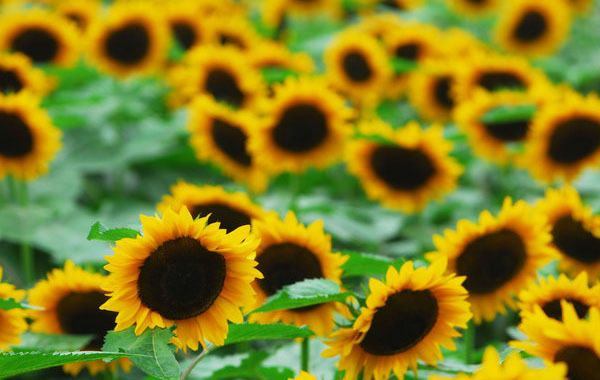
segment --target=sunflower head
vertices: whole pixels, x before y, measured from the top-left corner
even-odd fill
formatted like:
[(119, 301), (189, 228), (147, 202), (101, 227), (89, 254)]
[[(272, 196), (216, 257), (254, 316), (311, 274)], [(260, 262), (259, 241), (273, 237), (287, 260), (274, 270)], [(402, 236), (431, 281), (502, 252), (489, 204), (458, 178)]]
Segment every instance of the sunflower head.
[(493, 12), (498, 10), (502, 2), (501, 0), (448, 0), (449, 4), (454, 10), (462, 15), (477, 17), (488, 15)]
[(20, 53), (11, 54), (9, 53), (0, 53), (0, 94), (4, 94), (17, 93), (21, 91), (27, 91), (40, 96), (44, 95), (51, 91), (54, 85), (54, 81), (45, 75), (44, 72), (34, 67), (30, 59), (26, 56)]
[(260, 239), (250, 232), (250, 226), (242, 226), (228, 233), (217, 223), (208, 224), (208, 216), (194, 220), (186, 207), (182, 207), (178, 213), (169, 208), (164, 211), (162, 218), (156, 217), (140, 216), (143, 228), (143, 234), (134, 239), (128, 238), (119, 240), (113, 248), (115, 255), (105, 257), (109, 263), (104, 268), (111, 273), (103, 287), (110, 297), (100, 308), (117, 312), (115, 332), (136, 324), (135, 333), (139, 335), (147, 328), (177, 326), (172, 342), (180, 348), (198, 350), (198, 342), (206, 349), (206, 340), (216, 345), (222, 345), (228, 331), (228, 321), (241, 324), (243, 317), (239, 307), (250, 306), (254, 301), (254, 293), (250, 284), (255, 278), (263, 276), (254, 268), (257, 264), (254, 259)]
[(287, 379), (290, 380), (317, 380), (317, 378), (309, 373), (304, 371), (301, 371), (298, 376), (293, 379)]
[[(0, 352), (10, 350), (9, 346), (21, 343), (20, 335), (27, 330), (28, 326), (26, 319), (26, 312), (22, 309), (12, 309), (10, 310), (0, 310), (0, 323), (3, 327), (0, 331)], [(17, 290), (14, 285), (0, 282), (0, 299), (9, 299), (11, 298), (18, 302), (22, 300), (26, 294), (26, 290)], [(0, 266), (0, 281), (2, 280), (3, 268)]]
[(56, 3), (56, 11), (65, 18), (71, 21), (82, 31), (86, 31), (89, 26), (93, 21), (101, 12), (102, 5), (99, 0), (62, 0)]
[(251, 51), (260, 39), (253, 28), (245, 18), (241, 16), (221, 15), (215, 15), (204, 20), (205, 40), (206, 43), (218, 46), (226, 46), (245, 51)]
[(200, 13), (199, 6), (195, 1), (186, 0), (184, 1), (177, 1), (169, 2), (163, 5), (163, 10), (173, 38), (183, 50), (187, 51), (201, 43), (206, 39), (203, 23), (200, 22)]
[(311, 57), (304, 53), (293, 53), (288, 50), (286, 46), (280, 43), (269, 41), (264, 41), (259, 44), (250, 51), (249, 61), (251, 65), (259, 69), (277, 68), (288, 69), (303, 74), (311, 73), (315, 71), (315, 66)]
[(412, 105), (416, 107), (421, 115), (426, 119), (435, 122), (446, 122), (450, 120), (452, 112), (456, 104), (456, 100), (452, 91), (456, 78), (456, 65), (440, 59), (431, 59), (426, 61), (421, 65), (420, 69), (411, 75), (409, 97)]
[(440, 346), (450, 350), (456, 349), (452, 338), (460, 336), (455, 327), (466, 328), (466, 324), (471, 318), (466, 290), (461, 284), (465, 277), (457, 277), (453, 274), (444, 274), (446, 267), (446, 260), (435, 261), (430, 267), (414, 269), (412, 261), (405, 263), (399, 271), (392, 267), (388, 269), (385, 283), (373, 278), (369, 282), (370, 294), (360, 314), (351, 328), (343, 328), (332, 334), (332, 340), (325, 343), (331, 347), (323, 352), (323, 356), (330, 357), (340, 355), (338, 368), (345, 371), (344, 380), (355, 379), (364, 367), (363, 379), (374, 380), (386, 379), (392, 370), (400, 380), (410, 366), (416, 374), (417, 360), (422, 360), (429, 365), (435, 366), (442, 357)]

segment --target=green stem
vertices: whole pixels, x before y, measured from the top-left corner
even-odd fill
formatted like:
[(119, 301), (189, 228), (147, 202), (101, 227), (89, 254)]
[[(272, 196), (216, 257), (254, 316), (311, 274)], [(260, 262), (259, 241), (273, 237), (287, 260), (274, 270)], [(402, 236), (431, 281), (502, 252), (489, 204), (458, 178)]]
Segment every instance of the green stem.
[(117, 380), (118, 378), (118, 369), (114, 370), (116, 371), (111, 371), (108, 367), (103, 373), (103, 376), (105, 380)]
[(201, 361), (203, 357), (207, 355), (210, 351), (209, 349), (204, 349), (192, 362), (180, 376), (180, 380), (185, 380), (190, 374), (195, 366)]
[[(35, 279), (34, 258), (34, 254), (30, 242), (24, 236), (21, 242), (21, 258), (24, 275), (25, 280), (26, 284), (32, 284)], [(22, 208), (28, 206), (29, 200), (28, 187), (27, 182), (21, 181), (19, 185), (17, 190), (19, 202)]]
[(303, 339), (301, 346), (301, 369), (304, 371), (309, 372), (309, 368), (310, 346), (310, 342), (308, 337)]
[(474, 350), (475, 342), (475, 328), (474, 323), (470, 322), (467, 329), (464, 333), (463, 344), (464, 342), (464, 358), (465, 364), (472, 364), (472, 354)]
[(300, 192), (300, 176), (290, 173), (290, 193), (291, 195), (289, 204), (288, 209), (293, 211), (297, 216), (298, 212), (298, 207), (297, 203)]

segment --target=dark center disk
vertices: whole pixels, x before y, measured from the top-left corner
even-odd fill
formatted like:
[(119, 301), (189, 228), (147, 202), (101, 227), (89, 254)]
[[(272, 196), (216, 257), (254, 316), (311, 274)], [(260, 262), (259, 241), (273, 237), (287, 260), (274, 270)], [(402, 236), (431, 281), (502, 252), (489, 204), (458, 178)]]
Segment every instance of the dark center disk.
[(570, 298), (559, 298), (548, 302), (543, 305), (542, 308), (546, 315), (549, 317), (562, 322), (562, 313), (561, 300), (565, 300), (573, 305), (577, 314), (580, 319), (585, 318), (589, 310), (589, 306), (580, 301), (576, 299)]
[(84, 17), (80, 14), (73, 12), (65, 14), (66, 18), (72, 21), (76, 24), (78, 28), (83, 29), (87, 28), (86, 27), (86, 22)]
[(19, 77), (16, 72), (12, 70), (8, 70), (0, 69), (0, 93), (6, 94), (19, 92), (23, 87), (23, 85)]
[(383, 0), (381, 4), (388, 7), (400, 10), (401, 10), (405, 9), (395, 0)]
[(570, 380), (600, 380), (600, 359), (593, 350), (587, 347), (579, 346), (566, 346), (557, 352), (554, 358), (554, 362), (566, 362), (568, 369), (567, 378)]
[(25, 54), (35, 63), (47, 63), (52, 61), (58, 53), (59, 49), (59, 43), (56, 37), (51, 33), (45, 29), (36, 27), (30, 27), (32, 28), (25, 29), (15, 36), (11, 43), (11, 50)]
[(205, 84), (205, 90), (213, 96), (216, 100), (228, 103), (236, 107), (241, 107), (245, 99), (245, 95), (239, 88), (235, 78), (227, 71), (220, 69), (213, 69), (208, 73)]
[(34, 143), (33, 136), (30, 129), (18, 114), (4, 112), (0, 112), (0, 155), (7, 157), (14, 158), (23, 157), (32, 151)]
[(503, 122), (491, 123), (484, 123), (483, 125), (488, 133), (496, 139), (503, 141), (511, 142), (523, 140), (526, 136), (529, 130), (530, 121), (522, 121)]
[(547, 30), (547, 23), (544, 15), (536, 11), (528, 11), (522, 18), (515, 28), (514, 33), (514, 38), (520, 41), (529, 43), (537, 40), (545, 34)]
[(164, 318), (176, 320), (191, 318), (205, 312), (219, 296), (224, 284), (226, 273), (226, 264), (225, 259), (221, 254), (207, 250), (195, 239), (188, 237), (182, 237), (165, 242), (154, 251), (144, 262), (141, 267), (137, 285), (140, 299), (145, 306), (158, 313)]
[(467, 276), (463, 286), (472, 294), (485, 294), (495, 291), (516, 276), (524, 265), (527, 257), (525, 246), (520, 236), (512, 230), (504, 229), (479, 237), (468, 244), (456, 261), (456, 270), (458, 275)]
[(249, 167), (252, 163), (252, 159), (247, 150), (247, 135), (239, 128), (221, 119), (214, 119), (211, 131), (214, 143), (218, 146), (220, 150), (237, 163), (243, 166)]
[(194, 28), (190, 25), (184, 22), (176, 22), (171, 25), (171, 29), (174, 36), (177, 41), (184, 50), (189, 50), (195, 43), (197, 39), (196, 32)]
[(551, 233), (553, 238), (553, 242), (560, 251), (565, 255), (580, 262), (587, 264), (593, 264), (600, 261), (600, 239), (595, 236), (583, 226), (581, 222), (574, 220), (570, 214), (557, 220), (554, 224)]
[(405, 289), (388, 297), (384, 306), (378, 309), (374, 315), (371, 325), (360, 345), (367, 352), (374, 355), (394, 355), (405, 351), (415, 346), (431, 331), (438, 319), (438, 305), (436, 299), (430, 290), (421, 290), (417, 291)]
[(353, 81), (358, 82), (362, 82), (366, 81), (370, 79), (372, 75), (372, 70), (369, 63), (362, 53), (356, 51), (348, 53), (344, 57), (342, 63), (344, 71), (349, 78)]
[(321, 265), (317, 257), (309, 250), (293, 243), (282, 243), (272, 245), (266, 248), (255, 260), (259, 263), (257, 268), (265, 277), (256, 281), (264, 292), (269, 296), (274, 294), (285, 286), (293, 284), (307, 279), (322, 278), (323, 276)]
[(416, 149), (409, 149), (397, 146), (381, 145), (375, 149), (371, 156), (371, 166), (376, 175), (388, 185), (393, 188), (399, 190), (415, 190), (425, 185), (434, 175), (436, 171), (433, 163), (429, 157), (421, 151)]
[(196, 205), (191, 208), (190, 212), (194, 218), (199, 217), (203, 217), (209, 214), (211, 214), (208, 220), (208, 224), (217, 222), (221, 223), (220, 228), (230, 232), (242, 226), (251, 224), (251, 217), (245, 213), (239, 210), (225, 204), (215, 203), (207, 203), (209, 204)]
[(416, 43), (409, 43), (411, 44), (406, 44), (396, 47), (395, 52), (395, 57), (406, 60), (413, 61), (417, 61), (420, 55), (421, 51), (421, 46)]
[(583, 117), (578, 117), (573, 119), (561, 122), (556, 127), (550, 137), (548, 150), (548, 154), (551, 159), (559, 163), (566, 164), (571, 164), (579, 161), (594, 153), (600, 146), (600, 123), (594, 120)]
[(434, 87), (434, 94), (436, 102), (444, 108), (448, 110), (454, 108), (455, 102), (451, 95), (451, 89), (452, 81), (450, 77), (441, 77), (436, 80)]
[(297, 153), (302, 153), (307, 152), (319, 147), (325, 140), (328, 134), (328, 123), (325, 115), (317, 106), (309, 104), (297, 104), (286, 109), (276, 125), (273, 129), (272, 134), (273, 139), (277, 146), (286, 151)]
[(133, 23), (113, 30), (109, 33), (105, 41), (104, 45), (106, 53), (110, 58), (124, 65), (134, 65), (144, 60), (150, 49), (150, 37), (148, 31), (144, 25), (137, 23)]
[(109, 298), (99, 291), (91, 291), (89, 292), (73, 292), (66, 295), (59, 301), (56, 307), (57, 318), (62, 329), (66, 334), (85, 335), (94, 335), (93, 339), (86, 348), (99, 350), (103, 345), (105, 336), (107, 332), (114, 329), (115, 325), (116, 312), (101, 310), (98, 308), (109, 299)]
[(219, 35), (219, 41), (221, 45), (232, 45), (238, 48), (243, 49), (244, 45), (238, 37), (228, 34), (223, 33)]
[(468, 0), (469, 3), (475, 4), (479, 5), (484, 4), (488, 1), (486, 0)]
[(508, 72), (488, 72), (482, 74), (477, 82), (478, 86), (482, 87), (488, 91), (496, 91), (504, 89), (518, 90), (525, 89), (526, 85), (519, 77), (512, 73)]

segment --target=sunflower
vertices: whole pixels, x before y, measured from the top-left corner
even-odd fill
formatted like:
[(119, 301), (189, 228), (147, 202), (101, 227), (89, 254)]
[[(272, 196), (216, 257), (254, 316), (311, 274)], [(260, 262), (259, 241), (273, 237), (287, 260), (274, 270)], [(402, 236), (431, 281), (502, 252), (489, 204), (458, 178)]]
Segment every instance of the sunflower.
[(32, 180), (47, 172), (49, 163), (61, 147), (60, 139), (61, 133), (54, 125), (44, 109), (40, 108), (38, 98), (27, 92), (21, 92), (16, 94), (0, 95), (0, 177), (10, 174), (16, 178)]
[(287, 5), (287, 0), (266, 0), (262, 2), (260, 10), (260, 20), (262, 25), (272, 32), (275, 39), (283, 39), (286, 31), (288, 22)]
[[(409, 212), (419, 212), (432, 199), (439, 198), (456, 187), (457, 179), (463, 170), (462, 166), (448, 156), (453, 146), (451, 142), (444, 140), (441, 125), (434, 125), (424, 131), (416, 122), (411, 122), (403, 128), (395, 130), (381, 120), (362, 123), (359, 127), (360, 131), (366, 138), (355, 139), (348, 144), (345, 156), (349, 172), (359, 177), (368, 197), (381, 202), (388, 207)], [(379, 142), (381, 138), (388, 140), (388, 144)]]
[(287, 0), (286, 3), (288, 11), (292, 14), (307, 16), (312, 16), (320, 14), (328, 14), (334, 16), (338, 16), (341, 12), (341, 6), (340, 1), (336, 0)]
[(242, 226), (228, 233), (217, 223), (207, 224), (208, 217), (193, 219), (187, 208), (183, 206), (178, 213), (169, 208), (164, 211), (162, 218), (140, 215), (144, 233), (135, 239), (127, 238), (119, 240), (113, 248), (115, 255), (105, 257), (109, 263), (104, 268), (111, 273), (103, 288), (111, 298), (100, 308), (117, 312), (115, 332), (123, 330), (136, 323), (135, 333), (139, 336), (146, 328), (177, 326), (172, 342), (185, 351), (188, 347), (197, 351), (199, 342), (206, 349), (206, 340), (215, 345), (222, 345), (228, 331), (228, 320), (238, 324), (244, 322), (239, 307), (252, 305), (254, 301), (254, 293), (250, 284), (257, 277), (263, 277), (254, 267), (258, 264), (253, 260), (260, 241), (255, 235), (250, 233), (250, 226)]
[(550, 86), (549, 81), (543, 72), (534, 68), (524, 58), (513, 56), (502, 56), (483, 52), (471, 55), (468, 60), (458, 67), (456, 82), (454, 89), (456, 101), (461, 102), (470, 99), (479, 88), (491, 92), (500, 90), (523, 91), (530, 91), (534, 93), (547, 91)]
[[(17, 309), (4, 310), (0, 310), (0, 325), (3, 327), (0, 330), (0, 352), (8, 350), (10, 345), (16, 345), (21, 343), (20, 335), (27, 330), (28, 326), (26, 320), (26, 314), (25, 310), (16, 308)], [(22, 300), (26, 295), (26, 291), (15, 289), (14, 285), (6, 283), (0, 283), (0, 299), (13, 299), (18, 302)], [(0, 280), (2, 280), (3, 268), (0, 266)]]
[(16, 93), (22, 91), (28, 91), (37, 95), (45, 95), (52, 89), (54, 82), (44, 74), (44, 72), (34, 67), (28, 57), (20, 53), (13, 54), (5, 53), (0, 53), (0, 94)]
[(595, 167), (600, 161), (600, 101), (594, 93), (584, 97), (573, 92), (567, 92), (561, 97), (546, 103), (538, 110), (531, 126), (531, 136), (526, 147), (525, 159), (533, 176), (540, 180), (549, 182), (557, 178), (562, 178), (568, 181), (572, 181), (587, 167)]
[(440, 56), (444, 58), (448, 61), (452, 59), (458, 59), (462, 62), (473, 59), (470, 57), (477, 57), (483, 54), (490, 54), (494, 51), (490, 47), (470, 33), (465, 30), (455, 27), (444, 30), (442, 34), (442, 40), (437, 44), (437, 48), (440, 52)]
[(189, 51), (184, 58), (183, 63), (173, 68), (168, 75), (168, 80), (174, 90), (170, 97), (169, 101), (172, 106), (177, 106), (189, 103), (194, 96), (201, 95), (208, 96), (217, 101), (226, 103), (236, 108), (252, 106), (257, 99), (265, 92), (264, 84), (260, 72), (251, 66), (246, 56), (240, 51), (232, 47), (212, 46), (199, 46)]
[(293, 379), (287, 379), (290, 380), (316, 380), (318, 379), (314, 376), (304, 371), (301, 371), (299, 375)]
[(57, 13), (71, 21), (74, 22), (81, 31), (86, 31), (89, 26), (102, 10), (102, 3), (98, 0), (62, 0), (57, 2), (56, 7)]
[(348, 30), (339, 34), (331, 44), (326, 49), (324, 58), (329, 81), (333, 87), (350, 96), (355, 102), (369, 106), (375, 105), (382, 95), (384, 89), (392, 75), (392, 68), (385, 51), (381, 44), (373, 37), (366, 33), (353, 30)]
[(387, 271), (385, 283), (373, 278), (369, 282), (370, 294), (360, 314), (351, 328), (343, 328), (332, 334), (332, 340), (324, 343), (331, 346), (321, 354), (326, 357), (341, 356), (337, 366), (341, 370), (345, 370), (344, 380), (356, 379), (364, 366), (363, 380), (372, 380), (387, 379), (391, 370), (399, 379), (403, 378), (409, 366), (416, 375), (418, 359), (432, 366), (443, 359), (440, 346), (450, 350), (456, 349), (452, 338), (461, 336), (454, 327), (465, 328), (472, 315), (467, 300), (467, 290), (461, 285), (465, 277), (457, 277), (453, 274), (444, 275), (446, 260), (439, 260), (430, 266), (414, 269), (412, 261), (407, 262), (397, 271), (391, 265)]
[(218, 15), (203, 19), (205, 31), (205, 42), (209, 44), (227, 46), (239, 49), (245, 51), (249, 51), (258, 43), (259, 38), (254, 29), (244, 17), (239, 16), (237, 17), (229, 15)]
[(22, 53), (30, 58), (34, 63), (39, 64), (47, 63), (64, 66), (72, 65), (79, 57), (79, 34), (77, 29), (70, 21), (66, 20), (56, 13), (36, 8), (23, 11), (7, 12), (0, 20), (0, 50), (9, 50)]
[(559, 267), (574, 276), (583, 271), (587, 272), (592, 279), (596, 280), (600, 274), (600, 231), (598, 227), (600, 223), (600, 216), (592, 216), (592, 207), (584, 206), (576, 189), (570, 186), (566, 186), (558, 190), (552, 189), (547, 189), (545, 198), (538, 201), (536, 205), (537, 209), (547, 217), (551, 230), (553, 247), (560, 255)]
[(524, 350), (529, 354), (539, 357), (544, 360), (556, 363), (566, 363), (568, 369), (567, 376), (568, 380), (588, 380), (597, 379), (600, 372), (600, 336), (598, 332), (600, 328), (600, 311), (595, 308), (590, 308), (588, 319), (580, 319), (573, 305), (563, 300), (561, 304), (562, 310), (562, 321), (547, 317), (543, 310), (537, 305), (532, 313), (525, 313), (523, 320), (519, 328), (528, 337), (528, 341), (511, 341), (511, 346)]
[[(331, 237), (323, 232), (323, 220), (318, 220), (306, 227), (299, 223), (293, 211), (289, 211), (283, 222), (273, 215), (265, 220), (255, 220), (252, 226), (262, 240), (257, 252), (258, 270), (263, 274), (264, 278), (254, 282), (253, 287), (257, 295), (254, 309), (262, 305), (266, 299), (274, 294), (285, 286), (308, 279), (324, 278), (341, 284), (340, 278), (342, 271), (341, 267), (348, 258), (338, 253), (331, 252)], [(319, 336), (328, 336), (335, 326), (333, 315), (335, 311), (346, 314), (344, 306), (338, 303), (326, 303), (318, 305), (294, 309), (251, 314), (248, 320), (252, 322), (269, 323), (281, 322), (301, 326), (306, 325)]]
[(420, 69), (411, 75), (409, 97), (412, 105), (416, 107), (423, 118), (434, 122), (445, 122), (449, 121), (456, 103), (453, 92), (451, 91), (456, 80), (456, 66), (449, 62), (439, 59), (431, 59), (426, 61), (421, 65)]
[(537, 270), (554, 258), (553, 252), (549, 245), (551, 239), (545, 217), (523, 201), (514, 202), (507, 196), (498, 217), (494, 217), (489, 211), (483, 211), (480, 215), (478, 224), (463, 219), (458, 222), (456, 231), (446, 230), (444, 236), (434, 235), (433, 240), (437, 251), (426, 254), (427, 260), (434, 261), (441, 257), (449, 259), (449, 271), (466, 276), (465, 287), (469, 292), (469, 301), (472, 306), (475, 322), (479, 324), (484, 319), (491, 322), (498, 312), (506, 313), (504, 303), (513, 308), (517, 306), (511, 296), (520, 290), (531, 280), (535, 279)]
[(355, 115), (346, 105), (344, 99), (327, 87), (325, 83), (318, 78), (303, 77), (298, 79), (288, 78), (284, 83), (273, 85), (274, 96), (263, 103), (262, 110), (266, 116), (257, 127), (251, 131), (249, 142), (250, 151), (256, 158), (258, 165), (266, 168), (273, 172), (293, 171), (300, 172), (311, 166), (322, 168), (337, 160), (343, 151), (345, 141), (351, 129), (348, 122)]
[[(75, 266), (73, 262), (69, 260), (65, 265), (64, 269), (55, 269), (47, 275), (47, 279), (41, 280), (30, 290), (28, 299), (30, 304), (44, 309), (42, 310), (31, 310), (29, 315), (33, 320), (31, 330), (35, 332), (57, 334), (92, 335), (92, 339), (83, 350), (88, 351), (101, 351), (106, 333), (115, 327), (115, 318), (117, 314), (109, 311), (100, 310), (99, 308), (108, 298), (104, 293), (101, 287), (106, 278), (100, 274), (93, 274)], [(117, 362), (127, 372), (133, 364), (126, 358), (109, 363), (99, 360), (86, 363), (74, 363), (63, 366), (64, 371), (75, 376), (86, 366), (92, 376), (108, 368), (113, 372), (117, 370)]]
[(507, 6), (503, 8), (495, 28), (495, 40), (504, 49), (510, 52), (528, 55), (545, 55), (550, 54), (557, 50), (563, 42), (569, 32), (571, 20), (569, 7), (566, 0), (545, 1), (533, 0), (508, 1)]
[(172, 195), (165, 195), (162, 200), (157, 206), (158, 211), (163, 214), (169, 209), (179, 212), (182, 207), (188, 208), (193, 218), (209, 216), (208, 223), (220, 222), (220, 228), (230, 232), (242, 226), (250, 225), (252, 220), (263, 220), (268, 214), (258, 205), (252, 202), (246, 193), (240, 192), (229, 193), (219, 186), (204, 186), (200, 187), (181, 181), (171, 187), (171, 191)]
[(359, 32), (365, 33), (380, 41), (383, 40), (383, 36), (402, 27), (405, 24), (396, 12), (381, 12), (383, 13), (369, 14), (367, 15), (356, 25), (349, 27)]
[(532, 119), (528, 118), (521, 120), (493, 122), (486, 122), (482, 119), (486, 113), (501, 107), (535, 106), (539, 104), (530, 93), (514, 92), (505, 90), (492, 93), (478, 89), (470, 99), (463, 102), (455, 109), (454, 118), (455, 123), (468, 135), (471, 147), (478, 156), (503, 164), (517, 160), (517, 152), (514, 148), (516, 144), (525, 142), (530, 134)]
[(423, 5), (423, 0), (380, 0), (379, 2), (383, 5), (385, 5), (392, 8), (403, 11), (404, 10), (411, 10), (419, 7)]
[(462, 15), (473, 16), (478, 16), (487, 15), (499, 9), (502, 2), (501, 0), (448, 0), (448, 2), (454, 10)]
[(593, 0), (566, 0), (570, 8), (573, 12), (584, 14), (589, 10), (593, 3)]
[(308, 54), (302, 53), (291, 53), (283, 44), (270, 41), (263, 41), (249, 52), (249, 61), (252, 66), (259, 70), (263, 69), (276, 68), (288, 69), (301, 74), (311, 73), (315, 71), (315, 66), (313, 60)]
[(160, 68), (166, 57), (169, 39), (169, 33), (166, 23), (155, 8), (147, 2), (134, 1), (132, 2), (120, 2), (111, 6), (107, 17), (97, 19), (89, 28), (89, 46), (88, 51), (90, 60), (96, 64), (100, 69), (119, 77), (126, 77), (133, 74), (141, 74), (155, 71)]
[[(522, 358), (520, 354), (516, 352), (511, 352), (503, 361), (495, 347), (489, 346), (485, 351), (481, 367), (471, 376), (460, 374), (454, 380), (537, 380), (541, 379), (548, 380), (566, 380), (567, 367), (562, 363), (555, 364), (550, 362), (545, 363), (546, 368), (530, 368)], [(428, 380), (448, 380), (447, 377), (430, 376)]]
[(175, 1), (165, 4), (163, 10), (172, 35), (174, 39), (185, 52), (196, 46), (205, 40), (205, 34), (203, 26), (198, 16), (199, 11), (195, 9), (199, 6), (192, 1), (187, 0), (185, 1)]

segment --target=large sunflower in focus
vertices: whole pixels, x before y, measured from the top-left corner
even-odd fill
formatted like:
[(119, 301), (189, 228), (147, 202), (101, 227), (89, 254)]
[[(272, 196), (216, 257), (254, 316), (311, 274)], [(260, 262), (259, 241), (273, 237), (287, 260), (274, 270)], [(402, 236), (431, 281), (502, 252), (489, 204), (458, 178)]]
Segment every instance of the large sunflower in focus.
[(323, 168), (340, 158), (346, 138), (351, 132), (349, 121), (355, 114), (347, 107), (343, 98), (333, 91), (321, 79), (304, 77), (299, 79), (289, 78), (283, 83), (274, 85), (274, 96), (263, 103), (261, 110), (265, 116), (258, 127), (250, 132), (250, 148), (259, 165), (273, 172), (293, 171), (300, 172), (312, 166)]
[[(32, 331), (41, 333), (56, 334), (93, 335), (92, 339), (83, 350), (92, 351), (101, 351), (106, 333), (114, 329), (116, 313), (98, 309), (108, 298), (104, 293), (101, 286), (106, 277), (99, 274), (92, 274), (74, 265), (72, 261), (67, 261), (63, 270), (55, 269), (47, 275), (47, 280), (41, 280), (30, 290), (28, 299), (30, 304), (44, 309), (42, 310), (32, 310), (29, 315), (33, 320), (31, 327)], [(92, 376), (108, 368), (114, 372), (117, 368), (117, 363), (121, 365), (123, 369), (127, 371), (131, 368), (132, 364), (128, 358), (124, 358), (106, 364), (103, 360), (68, 364), (63, 366), (64, 371), (76, 376), (83, 368), (87, 368)]]
[(538, 201), (536, 206), (539, 211), (547, 217), (552, 237), (552, 246), (560, 255), (559, 267), (574, 276), (583, 271), (587, 272), (595, 281), (600, 273), (600, 216), (592, 216), (592, 208), (583, 204), (576, 189), (568, 185), (558, 190), (552, 189), (547, 189), (545, 198)]
[(143, 74), (155, 71), (161, 67), (166, 57), (169, 40), (169, 33), (166, 23), (163, 18), (159, 16), (156, 8), (147, 2), (131, 1), (133, 2), (120, 2), (112, 5), (106, 17), (99, 18), (90, 26), (88, 36), (88, 52), (90, 60), (101, 69), (107, 72), (120, 77), (126, 77), (133, 74)]
[(405, 263), (399, 271), (392, 267), (388, 269), (385, 283), (371, 277), (369, 284), (370, 293), (360, 315), (351, 328), (343, 328), (332, 334), (332, 340), (325, 343), (331, 347), (321, 354), (327, 357), (341, 355), (337, 367), (345, 371), (344, 380), (355, 380), (364, 367), (363, 380), (378, 380), (387, 379), (391, 371), (401, 380), (409, 367), (417, 374), (417, 363), (419, 359), (432, 366), (443, 359), (440, 346), (450, 350), (457, 349), (452, 339), (461, 335), (454, 327), (466, 328), (466, 324), (471, 318), (466, 290), (461, 284), (465, 278), (449, 274), (445, 275), (446, 260), (439, 260), (427, 268), (414, 269), (411, 261)]
[(37, 95), (44, 95), (50, 91), (54, 85), (53, 81), (44, 74), (44, 72), (34, 67), (28, 57), (19, 53), (15, 54), (4, 53), (0, 53), (0, 94), (16, 93), (22, 91), (28, 91)]
[[(0, 310), (0, 325), (3, 329), (0, 329), (0, 352), (8, 350), (10, 345), (16, 345), (21, 343), (20, 335), (27, 330), (28, 326), (26, 319), (26, 310), (16, 308), (15, 309), (5, 310)], [(13, 299), (18, 302), (22, 300), (26, 294), (26, 290), (17, 290), (13, 285), (6, 283), (0, 283), (0, 299)], [(0, 266), (0, 280), (2, 280), (3, 268)]]
[(26, 55), (36, 64), (52, 64), (66, 66), (73, 64), (78, 58), (80, 41), (77, 28), (70, 21), (66, 20), (56, 13), (39, 9), (33, 9), (25, 11), (6, 12), (0, 20), (0, 50), (8, 50)]
[(549, 245), (551, 237), (543, 215), (536, 212), (525, 201), (519, 201), (513, 204), (511, 198), (506, 198), (499, 214), (496, 218), (487, 210), (480, 214), (478, 224), (464, 219), (458, 222), (456, 231), (446, 230), (443, 235), (434, 235), (433, 240), (437, 250), (426, 255), (428, 260), (433, 261), (447, 257), (449, 270), (467, 278), (463, 285), (469, 292), (469, 298), (476, 323), (480, 323), (482, 319), (491, 321), (498, 312), (505, 313), (505, 304), (513, 308), (516, 306), (512, 296), (519, 291), (530, 281), (535, 279), (537, 270), (554, 258), (553, 252)]
[(537, 113), (531, 127), (531, 135), (525, 151), (525, 159), (533, 176), (540, 180), (549, 182), (557, 178), (562, 178), (568, 181), (573, 181), (586, 167), (593, 167), (600, 163), (600, 101), (594, 93), (584, 97), (574, 92), (568, 92), (555, 101), (547, 102)]
[(498, 44), (507, 51), (527, 55), (539, 55), (550, 54), (557, 50), (565, 39), (569, 31), (571, 20), (571, 13), (566, 0), (543, 1), (537, 0), (521, 0), (507, 2), (507, 6), (503, 8), (495, 30), (495, 37)]
[(61, 133), (52, 123), (47, 113), (39, 106), (39, 99), (28, 92), (21, 92), (17, 94), (0, 95), (0, 178), (9, 173), (16, 178), (32, 180), (47, 172), (49, 164), (61, 147), (60, 139)]
[(260, 241), (255, 235), (250, 233), (250, 226), (243, 226), (228, 233), (217, 223), (207, 224), (208, 216), (194, 220), (186, 207), (182, 207), (178, 213), (169, 208), (164, 211), (162, 218), (141, 215), (143, 234), (134, 239), (128, 238), (117, 241), (114, 249), (115, 255), (105, 257), (109, 263), (104, 268), (111, 273), (103, 287), (111, 298), (100, 308), (117, 312), (115, 331), (121, 331), (136, 323), (135, 333), (139, 335), (147, 328), (177, 326), (172, 342), (184, 350), (188, 347), (197, 351), (199, 342), (206, 350), (206, 340), (215, 345), (222, 345), (228, 331), (228, 320), (238, 324), (244, 321), (239, 307), (252, 305), (255, 297), (250, 283), (262, 275), (254, 267), (258, 264), (253, 260)]
[[(257, 268), (265, 277), (252, 283), (257, 296), (254, 308), (261, 306), (267, 298), (273, 295), (285, 286), (309, 279), (324, 278), (341, 284), (342, 264), (348, 259), (340, 254), (331, 252), (331, 237), (324, 232), (322, 220), (317, 221), (306, 227), (299, 223), (294, 213), (290, 211), (283, 222), (274, 216), (262, 221), (258, 220), (253, 223), (253, 229), (261, 237), (261, 243), (257, 251), (256, 260), (258, 264)], [(270, 323), (280, 322), (301, 326), (306, 325), (319, 336), (328, 336), (335, 326), (333, 312), (345, 312), (344, 306), (337, 303), (326, 303), (317, 305), (300, 308), (250, 314), (249, 322)]]
[[(345, 156), (349, 171), (360, 179), (368, 197), (381, 202), (388, 207), (409, 212), (420, 211), (430, 200), (441, 197), (455, 188), (458, 176), (462, 173), (462, 166), (449, 156), (452, 146), (450, 142), (443, 139), (442, 127), (438, 125), (424, 130), (415, 122), (395, 131), (387, 124), (381, 121), (365, 122), (358, 128), (364, 137), (349, 141)], [(382, 143), (376, 139), (385, 139), (389, 143)]]
[(250, 189), (259, 192), (264, 190), (268, 181), (268, 175), (263, 168), (257, 165), (255, 159), (248, 150), (248, 137), (253, 129), (257, 127), (258, 121), (254, 114), (246, 110), (233, 110), (225, 105), (217, 103), (205, 97), (197, 97), (190, 106), (191, 114), (188, 124), (188, 129), (191, 133), (190, 143), (194, 150), (199, 160), (216, 162), (225, 172), (236, 180), (247, 183)]

